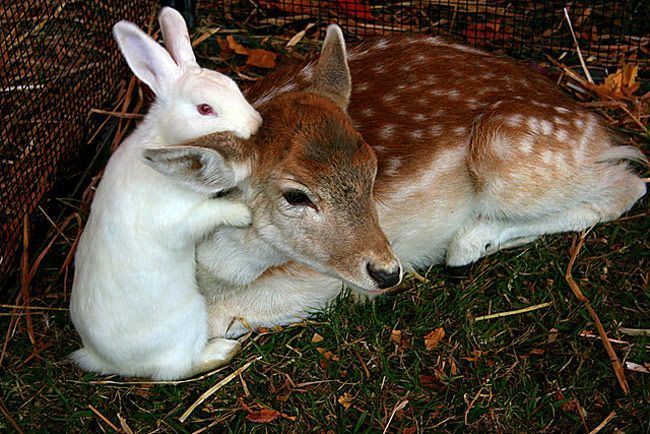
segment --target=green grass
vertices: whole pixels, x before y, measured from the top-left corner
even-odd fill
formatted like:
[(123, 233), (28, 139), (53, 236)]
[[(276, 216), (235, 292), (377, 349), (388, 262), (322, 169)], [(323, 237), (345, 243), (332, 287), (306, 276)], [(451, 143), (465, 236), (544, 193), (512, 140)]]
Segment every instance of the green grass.
[[(358, 304), (343, 296), (331, 309), (306, 322), (277, 330), (255, 333), (246, 340), (243, 352), (231, 365), (207, 379), (175, 385), (127, 384), (94, 384), (106, 378), (80, 372), (65, 358), (80, 342), (65, 311), (34, 312), (38, 343), (50, 346), (25, 363), (32, 351), (23, 320), (9, 342), (0, 376), (1, 398), (8, 412), (25, 432), (111, 432), (110, 427), (88, 408), (90, 404), (119, 428), (121, 417), (134, 432), (192, 432), (205, 428), (205, 432), (340, 433), (381, 433), (389, 422), (388, 432), (586, 432), (578, 412), (583, 409), (587, 429), (593, 429), (614, 410), (616, 414), (602, 432), (620, 430), (627, 433), (650, 432), (650, 375), (625, 371), (631, 390), (629, 397), (622, 393), (600, 340), (579, 335), (585, 330), (595, 332), (591, 319), (562, 278), (568, 262), (572, 234), (547, 237), (531, 245), (489, 257), (472, 266), (468, 278), (452, 281), (440, 265), (423, 272), (430, 283), (409, 279), (398, 294), (381, 297), (372, 303)], [(574, 269), (574, 276), (597, 311), (610, 337), (629, 341), (632, 345), (614, 345), (621, 359), (640, 364), (649, 363), (650, 338), (620, 335), (618, 327), (650, 328), (649, 253), (647, 206), (641, 203), (631, 214), (639, 217), (600, 226), (589, 235)], [(262, 357), (197, 408), (184, 424), (178, 418), (202, 393), (249, 360)], [(489, 313), (508, 311), (550, 301), (551, 306), (527, 313), (480, 322), (472, 318)], [(264, 407), (284, 414), (268, 422), (250, 422), (245, 406), (258, 413)], [(447, 336), (432, 350), (426, 350), (423, 337), (437, 327), (443, 327)], [(63, 308), (67, 302), (57, 297), (42, 301)], [(391, 330), (401, 330), (400, 346), (391, 341)], [(10, 317), (4, 309), (0, 327), (7, 331)], [(0, 431), (13, 429), (4, 415), (0, 420)], [(349, 409), (338, 402), (345, 393), (351, 397)], [(312, 342), (315, 334), (322, 336), (322, 342)], [(56, 286), (50, 294), (63, 293)], [(393, 411), (406, 400), (402, 409)]]

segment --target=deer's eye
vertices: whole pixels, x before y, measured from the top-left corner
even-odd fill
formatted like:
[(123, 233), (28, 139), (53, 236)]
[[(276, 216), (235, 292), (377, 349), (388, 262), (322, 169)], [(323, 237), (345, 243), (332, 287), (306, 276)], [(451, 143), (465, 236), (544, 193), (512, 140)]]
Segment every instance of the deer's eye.
[(214, 114), (214, 111), (212, 107), (208, 104), (203, 103), (205, 104), (201, 104), (197, 105), (197, 111), (202, 115), (210, 115)]
[(294, 189), (284, 191), (282, 195), (287, 203), (293, 206), (301, 206), (306, 207), (317, 208), (315, 206), (308, 196), (303, 191)]

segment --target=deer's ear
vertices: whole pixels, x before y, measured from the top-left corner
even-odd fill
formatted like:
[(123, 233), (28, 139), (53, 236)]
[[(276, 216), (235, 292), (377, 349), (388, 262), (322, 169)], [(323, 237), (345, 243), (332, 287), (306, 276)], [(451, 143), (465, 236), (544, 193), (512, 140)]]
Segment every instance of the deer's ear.
[(328, 28), (314, 76), (313, 82), (307, 89), (308, 92), (312, 92), (330, 98), (340, 107), (344, 110), (347, 108), (351, 93), (351, 76), (347, 62), (345, 42), (342, 32), (339, 26), (332, 24)]
[(221, 153), (214, 149), (192, 146), (171, 146), (159, 148), (146, 148), (142, 153), (142, 158), (145, 163), (157, 171), (185, 185), (198, 192), (209, 194), (234, 187), (237, 183), (237, 176), (231, 164), (226, 161)]

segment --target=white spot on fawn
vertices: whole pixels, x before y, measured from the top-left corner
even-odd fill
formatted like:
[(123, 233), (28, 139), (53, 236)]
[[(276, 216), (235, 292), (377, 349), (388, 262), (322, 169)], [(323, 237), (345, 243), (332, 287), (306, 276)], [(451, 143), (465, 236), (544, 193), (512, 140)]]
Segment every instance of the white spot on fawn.
[(554, 116), (553, 119), (554, 122), (559, 125), (568, 125), (568, 121), (564, 118), (558, 116)]
[(568, 138), (568, 132), (564, 129), (559, 129), (555, 131), (555, 136), (557, 140), (563, 142), (567, 140)]
[(478, 101), (478, 100), (474, 98), (470, 98), (466, 100), (466, 103), (467, 107), (471, 110), (475, 110), (480, 108), (484, 106), (484, 104)]
[(457, 135), (463, 135), (467, 133), (467, 128), (465, 127), (460, 126), (453, 129), (454, 133)]
[(395, 125), (388, 124), (383, 126), (380, 130), (380, 136), (385, 139), (390, 139), (393, 135), (395, 131), (396, 127)]
[(542, 120), (540, 123), (542, 130), (542, 131), (544, 135), (548, 135), (552, 134), (553, 130), (553, 126), (552, 123), (546, 120)]
[(523, 116), (520, 114), (515, 114), (507, 119), (506, 121), (507, 125), (514, 128), (520, 126), (523, 120)]
[(556, 112), (564, 114), (569, 113), (569, 110), (567, 108), (563, 107), (555, 106), (554, 109)]
[(532, 151), (533, 145), (533, 141), (532, 137), (526, 134), (527, 135), (524, 135), (520, 142), (520, 148), (521, 152), (527, 155), (531, 153)]
[(385, 70), (384, 66), (380, 64), (378, 65), (374, 65), (376, 66), (372, 67), (372, 70), (377, 73), (383, 73)]
[(553, 159), (553, 152), (549, 150), (546, 150), (542, 152), (542, 158), (545, 164), (550, 164)]
[(366, 108), (361, 111), (362, 116), (367, 117), (372, 117), (374, 114), (374, 110), (370, 107)]
[(413, 117), (414, 120), (418, 122), (422, 122), (427, 120), (428, 118), (428, 116), (426, 114), (422, 113), (416, 113)]
[(355, 90), (360, 92), (364, 92), (368, 90), (369, 84), (370, 83), (364, 82), (360, 83), (355, 85)]
[(382, 97), (382, 98), (384, 102), (389, 103), (390, 103), (396, 100), (397, 98), (397, 96), (393, 94), (387, 94)]
[(423, 131), (421, 130), (413, 130), (409, 132), (409, 134), (413, 139), (417, 140), (422, 138), (423, 136)]
[(537, 133), (539, 128), (539, 123), (536, 117), (535, 117), (532, 116), (527, 119), (527, 125), (529, 129), (533, 132)]
[(510, 154), (511, 144), (509, 140), (502, 135), (497, 135), (494, 139), (492, 143), (492, 147), (496, 154), (499, 158), (504, 159)]
[(549, 107), (549, 105), (545, 103), (540, 102), (532, 99), (531, 104), (536, 106), (539, 107), (545, 108)]
[(443, 130), (441, 125), (438, 124), (434, 124), (429, 127), (429, 133), (433, 136), (438, 136), (442, 134)]
[(387, 167), (385, 172), (387, 176), (395, 176), (398, 174), (398, 170), (402, 163), (401, 159), (397, 157), (392, 157), (387, 160)]

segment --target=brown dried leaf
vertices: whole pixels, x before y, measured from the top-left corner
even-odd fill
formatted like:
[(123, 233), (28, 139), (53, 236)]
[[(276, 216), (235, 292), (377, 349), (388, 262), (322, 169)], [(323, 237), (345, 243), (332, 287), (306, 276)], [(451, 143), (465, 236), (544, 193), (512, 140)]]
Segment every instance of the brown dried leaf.
[(235, 52), (236, 54), (247, 55), (248, 55), (249, 51), (247, 48), (237, 42), (232, 35), (228, 35), (226, 38), (229, 48)]
[(276, 419), (281, 416), (281, 413), (276, 410), (265, 408), (260, 409), (262, 410), (254, 411), (250, 411), (245, 417), (247, 420), (258, 423), (267, 423), (272, 421)]
[(332, 352), (325, 349), (321, 347), (317, 347), (316, 350), (322, 355), (325, 360), (338, 361), (340, 360), (338, 356)]
[(475, 362), (483, 356), (485, 355), (485, 353), (479, 350), (473, 350), (472, 352), (472, 356), (470, 357), (462, 357), (463, 360), (466, 360), (471, 362)]
[(318, 343), (323, 341), (324, 339), (320, 334), (316, 333), (315, 332), (311, 340), (312, 343)]
[(456, 363), (454, 359), (450, 357), (448, 360), (449, 360), (450, 364), (450, 371), (452, 376), (456, 376), (458, 373), (458, 368)]
[(401, 338), (402, 334), (401, 330), (391, 330), (390, 339), (391, 342), (399, 346), (401, 343)]
[(228, 42), (225, 38), (221, 37), (218, 37), (217, 40), (220, 50), (220, 54), (224, 59), (228, 59), (229, 58), (233, 55), (233, 51), (230, 47)]
[(276, 62), (277, 54), (273, 52), (262, 49), (253, 49), (248, 51), (248, 58), (246, 63), (251, 66), (269, 69), (275, 68), (277, 66)]
[(640, 84), (637, 80), (638, 70), (638, 65), (626, 64), (621, 69), (617, 69), (617, 71), (608, 75), (602, 84), (596, 86), (597, 90), (616, 98), (632, 97), (635, 92), (640, 88)]
[(424, 336), (424, 340), (425, 346), (427, 350), (431, 350), (435, 348), (444, 337), (445, 333), (444, 328), (440, 327), (432, 331), (428, 334)]
[(346, 392), (338, 398), (338, 402), (347, 410), (352, 404), (353, 399), (352, 395), (347, 392)]

